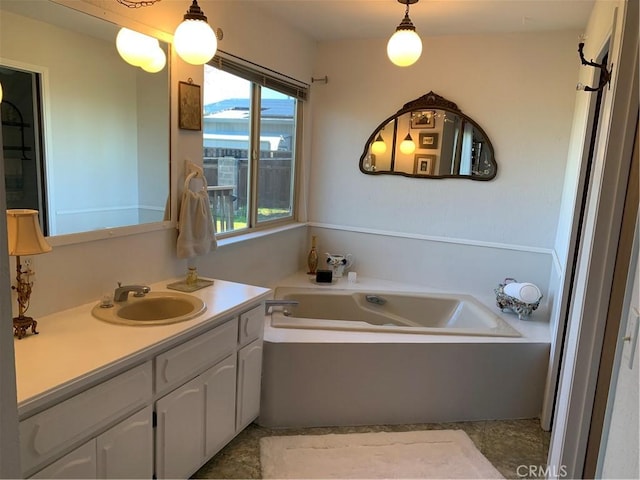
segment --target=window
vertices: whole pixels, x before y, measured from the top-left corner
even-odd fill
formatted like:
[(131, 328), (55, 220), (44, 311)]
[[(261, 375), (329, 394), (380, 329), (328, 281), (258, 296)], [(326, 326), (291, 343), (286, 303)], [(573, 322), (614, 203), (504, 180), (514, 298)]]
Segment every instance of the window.
[(292, 221), (295, 217), (295, 172), (303, 101), (306, 97), (306, 86), (242, 62), (216, 56), (209, 65), (205, 65), (203, 96), (203, 139), (204, 153), (203, 164), (208, 185), (213, 217), (218, 234), (229, 234), (280, 222)]

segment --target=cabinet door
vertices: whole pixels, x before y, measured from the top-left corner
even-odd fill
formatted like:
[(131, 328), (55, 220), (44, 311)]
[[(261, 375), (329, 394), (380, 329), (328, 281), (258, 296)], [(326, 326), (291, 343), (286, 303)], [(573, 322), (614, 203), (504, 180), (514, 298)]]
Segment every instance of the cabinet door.
[(242, 430), (259, 415), (260, 400), (261, 374), (262, 364), (262, 340), (259, 339), (241, 349), (238, 354), (238, 389), (236, 427), (237, 431)]
[(260, 305), (240, 315), (239, 324), (239, 331), (238, 342), (241, 348), (242, 347), (255, 340), (263, 337), (264, 323), (265, 316), (263, 304), (261, 303)]
[(199, 376), (160, 399), (156, 403), (157, 422), (156, 435), (156, 474), (158, 478), (187, 478), (201, 466), (204, 455), (204, 398), (202, 380)]
[(153, 474), (153, 441), (152, 406), (148, 407), (133, 415), (101, 435), (97, 439), (97, 477), (103, 479), (128, 478), (151, 478)]
[(35, 479), (96, 479), (96, 443), (95, 439), (84, 444), (51, 464), (31, 477)]
[(202, 374), (205, 398), (206, 438), (205, 442), (206, 458), (212, 457), (229, 441), (235, 436), (236, 385), (236, 367), (237, 357), (235, 353)]

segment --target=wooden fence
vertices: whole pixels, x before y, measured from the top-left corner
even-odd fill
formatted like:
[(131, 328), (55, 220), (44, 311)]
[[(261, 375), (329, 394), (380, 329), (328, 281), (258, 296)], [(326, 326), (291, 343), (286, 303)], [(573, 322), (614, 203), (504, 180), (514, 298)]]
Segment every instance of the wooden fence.
[[(292, 170), (293, 160), (288, 152), (269, 152), (267, 153), (287, 154), (287, 158), (260, 158), (258, 169), (258, 206), (262, 208), (287, 209), (291, 208)], [(236, 209), (247, 204), (248, 178), (248, 162), (245, 149), (243, 158), (237, 158), (237, 166), (233, 183), (236, 200)], [(213, 186), (219, 185), (218, 176), (218, 157), (204, 157), (204, 170), (208, 185)], [(228, 184), (226, 181), (222, 183)]]

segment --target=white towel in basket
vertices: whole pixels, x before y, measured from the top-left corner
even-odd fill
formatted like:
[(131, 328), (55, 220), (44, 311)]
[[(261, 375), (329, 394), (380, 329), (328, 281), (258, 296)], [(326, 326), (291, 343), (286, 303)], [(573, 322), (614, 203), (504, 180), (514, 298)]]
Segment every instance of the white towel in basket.
[(217, 248), (217, 242), (211, 213), (206, 180), (202, 168), (189, 162), (190, 173), (186, 176), (178, 220), (177, 258), (189, 258), (199, 255), (204, 255)]

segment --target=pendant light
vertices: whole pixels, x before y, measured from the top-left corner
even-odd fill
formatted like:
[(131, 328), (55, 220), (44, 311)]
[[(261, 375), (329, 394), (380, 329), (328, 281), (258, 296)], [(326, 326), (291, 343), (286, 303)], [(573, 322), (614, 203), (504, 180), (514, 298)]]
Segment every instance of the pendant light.
[(387, 147), (380, 133), (378, 135), (371, 147), (371, 151), (372, 153), (377, 155), (381, 155), (385, 153), (387, 149)]
[(175, 30), (173, 43), (177, 53), (186, 62), (193, 65), (202, 65), (206, 63), (215, 55), (217, 48), (217, 39), (216, 34), (207, 22), (207, 18), (199, 6), (197, 0), (193, 0), (192, 4), (184, 16), (184, 20)]
[(129, 64), (139, 67), (148, 72), (152, 73), (156, 73), (162, 70), (166, 64), (166, 56), (157, 39), (135, 31), (123, 27), (119, 31), (116, 38), (116, 48), (121, 57)]
[(409, 5), (417, 3), (420, 0), (398, 0), (398, 2), (406, 5), (405, 15), (400, 25), (396, 28), (396, 32), (390, 38), (387, 45), (387, 53), (389, 58), (395, 65), (403, 67), (412, 65), (418, 60), (422, 52), (422, 43), (409, 16)]
[(409, 155), (415, 152), (416, 146), (410, 134), (409, 132), (407, 135), (401, 143), (399, 148), (400, 148), (401, 153), (408, 155)]

